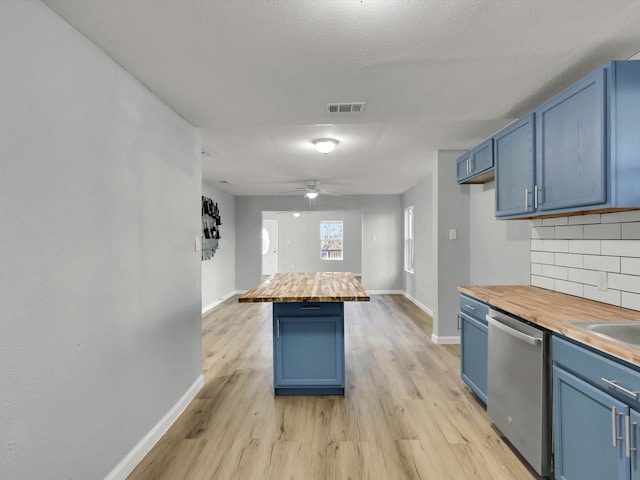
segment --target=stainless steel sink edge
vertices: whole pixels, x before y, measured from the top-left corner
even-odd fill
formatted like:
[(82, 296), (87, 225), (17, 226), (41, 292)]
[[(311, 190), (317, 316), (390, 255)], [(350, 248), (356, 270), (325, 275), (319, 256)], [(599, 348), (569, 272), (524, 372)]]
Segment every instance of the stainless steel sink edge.
[(607, 339), (625, 344), (635, 348), (640, 348), (640, 321), (627, 320), (616, 322), (596, 322), (586, 321), (568, 322), (572, 325), (586, 331), (590, 332)]

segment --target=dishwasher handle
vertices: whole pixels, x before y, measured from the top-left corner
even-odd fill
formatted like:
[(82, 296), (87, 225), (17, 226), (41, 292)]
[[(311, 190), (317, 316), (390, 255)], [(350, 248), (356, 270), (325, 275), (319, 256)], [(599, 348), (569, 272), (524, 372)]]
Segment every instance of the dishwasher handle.
[(531, 345), (538, 345), (542, 343), (542, 339), (530, 336), (511, 327), (503, 323), (489, 315), (487, 315), (486, 318), (490, 325), (491, 325), (514, 337)]

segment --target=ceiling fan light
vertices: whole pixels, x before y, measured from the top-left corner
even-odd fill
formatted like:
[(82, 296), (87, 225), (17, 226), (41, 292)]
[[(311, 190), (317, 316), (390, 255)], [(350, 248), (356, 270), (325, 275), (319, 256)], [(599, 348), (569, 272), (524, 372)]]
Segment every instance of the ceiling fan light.
[(316, 198), (318, 196), (318, 192), (307, 192), (306, 194), (305, 192), (305, 197), (312, 200)]
[(324, 138), (322, 139), (317, 139), (312, 142), (316, 148), (319, 153), (327, 154), (333, 151), (339, 142), (338, 140), (330, 138)]

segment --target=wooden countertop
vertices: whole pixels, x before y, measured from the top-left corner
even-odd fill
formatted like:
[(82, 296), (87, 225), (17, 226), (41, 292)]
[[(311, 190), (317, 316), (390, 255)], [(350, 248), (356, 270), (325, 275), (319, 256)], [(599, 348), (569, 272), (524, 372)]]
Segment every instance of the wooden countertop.
[(630, 320), (640, 321), (640, 312), (540, 288), (529, 286), (459, 286), (458, 291), (538, 325), (638, 366), (640, 366), (640, 349), (606, 338), (571, 325), (570, 322), (584, 321), (591, 322), (610, 322)]
[(367, 301), (371, 299), (352, 273), (323, 272), (325, 273), (278, 273), (273, 275), (268, 279), (239, 298), (239, 302), (243, 303), (260, 302), (334, 302), (357, 301)]

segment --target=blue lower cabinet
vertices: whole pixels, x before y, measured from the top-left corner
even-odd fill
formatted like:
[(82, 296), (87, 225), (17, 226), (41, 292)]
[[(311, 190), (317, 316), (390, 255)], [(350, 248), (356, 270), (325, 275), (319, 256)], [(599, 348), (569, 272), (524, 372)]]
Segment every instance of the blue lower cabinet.
[(475, 298), (460, 294), (459, 299), (459, 321), (461, 336), (461, 377), (479, 399), (486, 405), (487, 401), (487, 379), (488, 327), (486, 316), (489, 310), (489, 306)]
[(461, 337), (461, 374), (462, 378), (486, 406), (487, 400), (487, 364), (488, 342), (488, 327), (486, 321), (482, 322), (464, 313), (460, 313)]
[(632, 409), (630, 415), (630, 422), (629, 435), (630, 449), (631, 471), (631, 480), (640, 480), (640, 453), (638, 449), (640, 437), (640, 414), (636, 411)]
[(630, 410), (627, 405), (595, 387), (554, 365), (553, 370), (554, 394), (554, 432), (555, 480), (630, 480), (630, 463), (626, 455), (625, 432), (626, 420)]
[[(286, 315), (280, 314), (276, 303), (274, 304), (273, 326), (274, 376), (275, 395), (343, 395), (345, 383), (344, 342), (344, 318), (342, 308), (332, 310), (333, 315), (328, 315), (321, 308), (301, 307), (299, 312), (292, 311), (292, 305), (288, 304), (283, 311)], [(324, 306), (326, 311), (328, 306)]]

